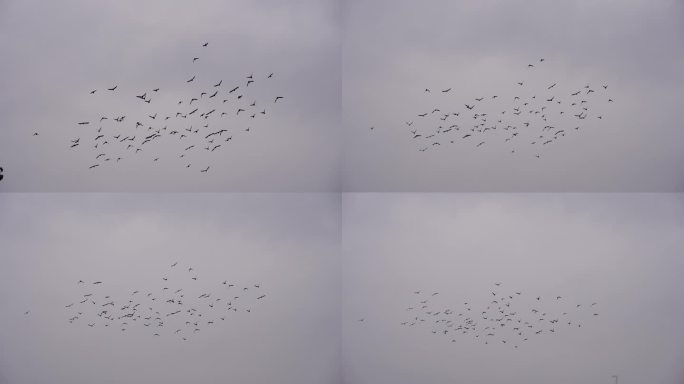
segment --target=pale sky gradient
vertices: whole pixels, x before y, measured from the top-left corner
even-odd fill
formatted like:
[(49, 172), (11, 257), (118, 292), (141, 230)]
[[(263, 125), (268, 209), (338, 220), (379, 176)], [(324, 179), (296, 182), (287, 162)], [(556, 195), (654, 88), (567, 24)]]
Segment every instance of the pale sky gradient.
[[(678, 0), (585, 0), (559, 1), (529, 0), (436, 1), (349, 0), (343, 2), (343, 112), (344, 140), (343, 190), (363, 192), (606, 192), (678, 192), (684, 190), (684, 133), (680, 107), (684, 100), (684, 3)], [(564, 104), (547, 109), (548, 120), (525, 129), (522, 124), (531, 120), (525, 107), (522, 116), (512, 117), (513, 99), (517, 96), (561, 99)], [(588, 84), (597, 91), (590, 95), (589, 117), (582, 121), (560, 111), (570, 104), (570, 95)], [(499, 124), (499, 129), (485, 132), (482, 140), (460, 138), (474, 123), (473, 114), (477, 112), (488, 113), (487, 128)], [(531, 145), (545, 124), (566, 130), (566, 136), (549, 145)], [(460, 124), (462, 133), (437, 134), (427, 145), (418, 145), (409, 130), (417, 129), (423, 138), (436, 130), (438, 125)], [(435, 108), (461, 115), (426, 125), (417, 114), (429, 113)], [(501, 129), (510, 124), (519, 126), (519, 136), (509, 143), (504, 140), (511, 134)], [(464, 104), (474, 104), (477, 97), (486, 97), (469, 115)], [(441, 146), (432, 147), (432, 142), (451, 135), (456, 139), (453, 145), (441, 139)], [(501, 111), (507, 109), (501, 123), (497, 123)], [(527, 70), (528, 63), (535, 63), (534, 70)], [(487, 141), (482, 147), (475, 147), (480, 141)], [(430, 98), (423, 89), (432, 89)], [(451, 88), (447, 95), (439, 92)], [(430, 146), (426, 153), (418, 150)], [(410, 128), (404, 123), (414, 121)]]
[[(339, 376), (340, 327), (339, 220), (339, 195), (70, 195), (1, 194), (0, 199), (0, 308), (0, 384), (48, 383), (224, 383), (337, 383)], [(90, 329), (85, 322), (68, 323), (72, 311), (64, 308), (83, 293), (78, 281), (83, 279), (94, 293), (107, 293), (118, 302), (125, 301), (133, 291), (161, 290), (161, 283), (184, 288), (186, 306), (198, 307), (209, 321), (208, 308), (201, 309), (198, 291), (212, 292), (214, 298), (227, 288), (219, 283), (225, 280), (241, 285), (259, 284), (267, 296), (258, 303), (252, 298), (251, 312), (239, 311), (212, 326), (199, 326), (203, 330), (184, 342), (174, 335), (168, 318), (156, 338), (139, 323), (124, 332), (112, 327), (105, 328), (96, 316), (87, 317), (97, 325)], [(179, 279), (180, 269), (169, 270), (173, 262), (179, 262), (177, 268), (191, 266), (199, 280)], [(101, 287), (89, 285), (98, 279), (104, 283)]]
[[(279, 1), (213, 0), (197, 2), (157, 0), (150, 1), (118, 0), (94, 2), (82, 0), (39, 1), (0, 1), (0, 72), (0, 162), (5, 174), (0, 191), (35, 192), (131, 191), (270, 192), (322, 192), (338, 190), (339, 126), (339, 5), (333, 0), (298, 0), (285, 3)], [(182, 131), (190, 126), (201, 131), (183, 140), (169, 135), (143, 146), (142, 153), (115, 147), (115, 134), (137, 135), (137, 139), (151, 134), (148, 125)], [(213, 152), (203, 150), (205, 134), (225, 128), (234, 139)], [(209, 93), (193, 105), (201, 109), (188, 119), (176, 118), (175, 112), (190, 113), (189, 101), (203, 90)], [(256, 100), (256, 111), (267, 110), (252, 120), (246, 112), (236, 116), (236, 109), (247, 107)], [(93, 148), (99, 125), (109, 145)], [(208, 121), (197, 116), (211, 108), (218, 109)], [(184, 158), (179, 158), (183, 148), (195, 143), (197, 147)], [(145, 92), (152, 100), (149, 105), (134, 97)], [(246, 77), (252, 73), (256, 82), (246, 87)], [(126, 116), (122, 124), (114, 124), (113, 117)], [(219, 88), (221, 93), (210, 101), (207, 96)], [(72, 149), (70, 140), (81, 139), (80, 146)], [(229, 96), (228, 91), (239, 84), (242, 88)], [(77, 122), (90, 121), (89, 126), (77, 126)], [(91, 170), (87, 167), (99, 162), (101, 167)], [(275, 105), (274, 96), (286, 97)], [(95, 160), (98, 153), (107, 153), (106, 157)], [(210, 164), (209, 173), (198, 172)], [(236, 101), (237, 93), (244, 93), (244, 98)], [(118, 84), (114, 93), (105, 90)], [(221, 88), (211, 87), (223, 79)], [(266, 82), (266, 76), (273, 71), (274, 76)], [(155, 121), (146, 116), (159, 114)], [(99, 124), (100, 116), (110, 118)], [(185, 82), (196, 75), (194, 83)], [(145, 126), (135, 127), (136, 120)]]
[[(684, 139), (679, 108), (684, 100), (684, 5), (678, 0), (573, 0), (560, 3), (538, 0), (428, 1), (363, 0), (227, 1), (102, 1), (95, 4), (82, 0), (8, 0), (0, 2), (0, 72), (0, 166), (5, 169), (0, 191), (29, 192), (145, 191), (154, 192), (673, 192), (684, 191)], [(489, 127), (504, 108), (508, 112), (499, 128), (482, 134), (484, 145), (478, 148), (454, 133), (453, 145), (444, 140), (424, 153), (408, 131), (416, 128), (425, 138), (439, 125), (418, 120), (417, 115), (435, 109), (462, 113), (477, 97), (499, 97), (482, 103), (475, 111), (488, 114)], [(518, 95), (542, 100), (552, 96), (564, 103), (547, 109), (548, 121), (523, 130), (524, 116), (512, 118), (512, 99)], [(570, 102), (570, 94), (588, 84), (596, 90), (580, 130), (572, 111), (558, 115)], [(112, 145), (117, 133), (140, 137), (164, 126), (180, 132), (177, 136), (165, 135), (141, 148)], [(567, 134), (549, 145), (531, 145), (544, 123)], [(174, 113), (191, 111), (187, 101), (202, 90), (210, 91), (198, 102), (200, 110), (189, 119), (177, 118)], [(224, 128), (233, 140), (206, 144), (203, 135)], [(221, 103), (232, 85), (243, 85), (244, 99)], [(101, 115), (110, 118), (101, 124), (109, 146), (93, 148)], [(463, 114), (448, 121), (469, 130), (472, 118)], [(507, 143), (506, 124), (519, 126), (519, 136)], [(149, 105), (133, 97), (146, 91), (154, 99)], [(222, 79), (221, 97), (205, 99)], [(235, 115), (236, 108), (249, 106), (252, 101), (258, 102), (251, 112)], [(180, 140), (188, 125), (202, 131)], [(244, 78), (252, 73), (257, 81), (247, 89)], [(198, 116), (212, 108), (218, 111), (207, 120)], [(113, 124), (112, 118), (126, 114), (125, 124)], [(69, 148), (75, 138), (82, 140), (78, 148)], [(286, 96), (279, 104), (271, 102), (276, 95)], [(422, 92), (427, 87), (434, 91), (430, 99)], [(104, 90), (117, 84), (116, 94)], [(538, 64), (533, 71), (526, 69), (530, 62)], [(195, 83), (184, 82), (196, 74)]]
[[(680, 384), (684, 378), (684, 334), (681, 329), (684, 319), (682, 301), (684, 261), (684, 199), (683, 195), (599, 194), (588, 195), (410, 194), (352, 194), (343, 196), (343, 371), (345, 383), (431, 383), (592, 384), (613, 383), (612, 374), (620, 375), (620, 383)], [(474, 311), (491, 300), (495, 282), (502, 282), (501, 288), (523, 292), (519, 300), (537, 302), (529, 296), (560, 296), (575, 303), (596, 303), (597, 318), (570, 315), (584, 322), (582, 329), (559, 328), (556, 333), (532, 337), (516, 350), (502, 343), (483, 344), (472, 337), (462, 337), (455, 343), (418, 326), (408, 328), (399, 324), (407, 319), (407, 307), (415, 302), (414, 291), (439, 292), (435, 300), (447, 307), (455, 308), (469, 301)], [(541, 309), (548, 307), (542, 299)]]

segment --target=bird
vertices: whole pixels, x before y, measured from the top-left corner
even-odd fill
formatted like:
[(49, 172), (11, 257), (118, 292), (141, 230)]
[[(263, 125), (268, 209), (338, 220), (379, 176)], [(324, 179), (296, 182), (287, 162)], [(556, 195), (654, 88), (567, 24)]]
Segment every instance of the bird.
[[(120, 130), (128, 128), (123, 124), (118, 125), (116, 135), (111, 136), (118, 141), (113, 143), (108, 134), (109, 125), (104, 122), (123, 123), (125, 115), (113, 117), (100, 113), (100, 126), (96, 128), (98, 134), (92, 146), (99, 151), (93, 157), (97, 154), (98, 164), (93, 163), (86, 165), (91, 169), (100, 167), (114, 159), (111, 164), (117, 163), (125, 157), (111, 152), (116, 149), (117, 143), (122, 143), (121, 150), (129, 150), (134, 153), (151, 151), (158, 149), (146, 144), (153, 142), (163, 145), (164, 132), (186, 141), (193, 141), (193, 137), (199, 139), (199, 135), (195, 136), (202, 128), (195, 129), (191, 127), (184, 132), (171, 128), (172, 119), (194, 119), (201, 118), (208, 121), (205, 128), (214, 120), (209, 120), (214, 112), (222, 117), (226, 117), (230, 115), (229, 111), (221, 111), (214, 109), (207, 112), (207, 104), (203, 104), (203, 96), (207, 95), (209, 99), (217, 97), (222, 85), (222, 78), (216, 83), (209, 83), (215, 88), (215, 92), (206, 92), (206, 89), (194, 89), (197, 93), (193, 92), (187, 99), (182, 96), (175, 100), (179, 106), (185, 104), (188, 99), (193, 111), (176, 110), (174, 115), (165, 116), (158, 114), (163, 112), (150, 111), (145, 115), (155, 122), (168, 121), (169, 127), (153, 124), (143, 124), (140, 119), (132, 128), (145, 130), (150, 133), (143, 138), (137, 139), (132, 135), (127, 135)], [(259, 116), (269, 116), (265, 108), (258, 110), (251, 110), (239, 104), (236, 108), (238, 116), (241, 111), (254, 120)], [(152, 98), (144, 91), (141, 95), (136, 92), (132, 95), (150, 105)], [(69, 145), (72, 150), (77, 151), (86, 146), (81, 146), (79, 141), (72, 141)], [(191, 78), (186, 78), (185, 82), (199, 84), (197, 78), (202, 73), (194, 73)], [(251, 73), (246, 76), (246, 86), (256, 81), (255, 76)], [(235, 93), (242, 86), (233, 84), (228, 93)], [(161, 162), (165, 161), (164, 157), (151, 156), (152, 161)], [(273, 96), (274, 103), (288, 96), (286, 95)], [(214, 151), (220, 148), (217, 144), (208, 146), (208, 151)], [(263, 75), (269, 79), (274, 78), (274, 72), (267, 72)], [(85, 121), (76, 122), (81, 126), (89, 126), (91, 121)], [(192, 153), (178, 153), (180, 158), (192, 156)], [(193, 63), (205, 57), (201, 56), (190, 57)], [(118, 84), (104, 89), (112, 91), (118, 90)], [(159, 93), (161, 87), (154, 87), (150, 92)], [(43, 134), (39, 131), (29, 133), (36, 137)], [(249, 106), (254, 107), (258, 104), (259, 100), (254, 100)], [(236, 98), (240, 100), (248, 95), (237, 94)], [(90, 95), (94, 94), (99, 90), (91, 88)], [(223, 138), (225, 142), (231, 141), (234, 137)], [(208, 42), (200, 42), (204, 47), (208, 47)], [(187, 148), (197, 142), (192, 142), (182, 148)], [(233, 99), (225, 98), (223, 102), (228, 102)], [(183, 165), (189, 166), (191, 162), (187, 161)], [(250, 132), (249, 126), (245, 131)], [(196, 97), (199, 92), (201, 97)]]
[(208, 42), (206, 42), (201, 46), (206, 47), (208, 46)]

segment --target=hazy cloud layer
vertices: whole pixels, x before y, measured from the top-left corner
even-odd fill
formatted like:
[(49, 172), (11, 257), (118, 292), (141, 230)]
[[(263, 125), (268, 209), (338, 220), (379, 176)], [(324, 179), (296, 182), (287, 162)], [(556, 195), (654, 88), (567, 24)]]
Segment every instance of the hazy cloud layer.
[[(567, 2), (485, 0), (476, 2), (433, 1), (426, 3), (380, 0), (268, 1), (144, 2), (125, 1), (89, 3), (81, 0), (46, 1), (5, 1), (0, 6), (0, 47), (4, 54), (0, 69), (7, 75), (0, 79), (0, 164), (4, 169), (3, 191), (227, 191), (264, 192), (297, 191), (557, 191), (670, 192), (683, 190), (684, 136), (678, 107), (684, 100), (684, 8), (678, 0), (579, 0)], [(221, 81), (236, 85), (248, 74), (277, 73), (268, 87), (256, 82), (249, 95), (262, 105), (281, 92), (286, 98), (262, 120), (247, 119), (253, 130), (244, 133), (246, 115), (227, 119), (234, 140), (215, 152), (202, 151), (191, 159), (179, 159), (178, 148), (156, 143), (114, 165), (119, 153), (95, 170), (88, 169), (98, 151), (90, 148), (94, 128), (75, 125), (80, 121), (127, 114), (129, 119), (155, 112), (173, 117), (177, 98), (189, 98), (184, 81), (197, 72), (202, 87)], [(405, 124), (430, 107), (440, 107), (455, 111), (475, 98), (497, 95), (502, 104), (514, 97), (521, 79), (530, 95), (555, 82), (560, 96), (589, 84), (610, 86), (579, 129), (539, 151), (529, 143), (533, 133), (520, 135), (515, 152), (498, 131), (482, 148), (462, 143), (420, 153)], [(160, 86), (161, 92), (150, 107), (131, 96)], [(424, 88), (452, 89), (447, 98), (427, 101)], [(545, 65), (530, 73), (525, 65), (545, 57)], [(119, 87), (117, 98), (101, 92), (116, 83)], [(80, 148), (70, 149), (70, 139), (82, 138)], [(560, 129), (572, 130), (575, 124), (560, 124)], [(211, 42), (205, 51), (199, 48), (203, 41)], [(95, 98), (88, 94), (93, 89), (101, 90)], [(197, 55), (202, 59), (196, 64), (189, 60)], [(211, 165), (207, 174), (198, 171)]]
[[(352, 194), (343, 196), (343, 370), (345, 383), (521, 383), (610, 383), (614, 374), (620, 375), (620, 383), (678, 384), (684, 377), (681, 362), (684, 357), (684, 312), (681, 303), (684, 239), (684, 195), (530, 195)], [(445, 307), (454, 308), (468, 300), (475, 309), (490, 301), (495, 282), (502, 282), (501, 288), (523, 292), (520, 301), (531, 295), (558, 296), (580, 303), (597, 302), (598, 317), (587, 319), (581, 330), (559, 328), (555, 334), (532, 339), (517, 349), (501, 343), (484, 344), (473, 337), (459, 337), (456, 344), (424, 328), (402, 326), (415, 291), (437, 292)]]
[[(561, 2), (492, 0), (478, 1), (429, 1), (351, 0), (343, 2), (343, 106), (345, 145), (342, 189), (349, 191), (504, 191), (554, 191), (569, 192), (618, 191), (679, 191), (683, 190), (684, 139), (680, 106), (684, 100), (684, 5), (678, 0), (578, 1)], [(544, 148), (539, 159), (530, 143), (534, 137), (522, 133), (515, 154), (501, 136), (478, 148), (458, 142), (420, 153), (409, 131), (421, 124), (418, 115), (435, 107), (454, 112), (465, 111), (464, 103), (473, 103), (475, 98), (498, 95), (501, 102), (510, 104), (520, 87), (514, 83), (524, 80), (529, 94), (546, 95), (546, 86), (557, 82), (557, 97), (566, 96), (590, 83), (593, 88), (605, 84), (614, 103), (596, 103), (579, 131), (571, 131), (563, 139)], [(528, 71), (527, 63), (538, 63), (539, 58), (545, 58), (544, 65)], [(460, 118), (461, 127), (470, 128), (469, 119)], [(428, 101), (424, 88), (431, 88), (433, 101)], [(488, 127), (497, 119), (491, 110)], [(438, 92), (452, 87), (448, 96)], [(406, 121), (415, 121), (413, 128), (406, 127)], [(487, 133), (491, 138), (503, 133)]]
[[(329, 191), (338, 190), (339, 124), (339, 7), (336, 1), (211, 1), (193, 2), (167, 1), (106, 1), (94, 3), (80, 0), (47, 1), (1, 1), (0, 6), (0, 49), (3, 53), (0, 84), (0, 164), (4, 169), (3, 191), (244, 191), (248, 192)], [(188, 102), (193, 95), (184, 81), (197, 74), (196, 85), (207, 88), (223, 79), (225, 92), (237, 83), (245, 88), (244, 79), (252, 73), (257, 81), (249, 87), (258, 108), (267, 108), (268, 116), (263, 119), (238, 118), (232, 106), (226, 119), (211, 118), (212, 127), (229, 129), (234, 140), (210, 155), (202, 150), (193, 160), (195, 168), (189, 168), (167, 141), (134, 156), (123, 149), (110, 155), (113, 161), (93, 170), (87, 168), (96, 161), (93, 143), (100, 116), (108, 116), (110, 126), (114, 117), (126, 115), (125, 125), (132, 127), (137, 120), (152, 124), (146, 114), (175, 115), (179, 98)], [(133, 97), (146, 92), (154, 99), (148, 105)], [(70, 149), (70, 140), (81, 137), (81, 147)], [(112, 145), (113, 128), (105, 127), (104, 132)], [(276, 73), (266, 88), (262, 79), (272, 72)], [(206, 175), (198, 171), (211, 163), (212, 169)], [(89, 127), (76, 125), (83, 120), (94, 121)], [(282, 95), (286, 98), (274, 105), (273, 96)], [(118, 84), (116, 94), (104, 90)], [(137, 128), (139, 136), (148, 133), (144, 127)], [(125, 158), (113, 166), (117, 156)], [(151, 88), (161, 88), (154, 96)], [(243, 131), (251, 124), (251, 132)]]
[[(338, 383), (340, 320), (339, 227), (339, 195), (25, 195), (5, 194), (0, 197), (0, 308), (0, 383), (121, 383), (125, 382), (204, 383)], [(65, 308), (82, 290), (76, 282), (101, 280), (112, 297), (128, 296), (135, 289), (145, 292), (156, 288), (172, 263), (193, 267), (199, 281), (187, 281), (187, 285), (227, 280), (241, 284), (259, 283), (266, 296), (249, 314), (241, 310), (210, 329), (204, 329), (185, 342), (166, 333), (157, 339), (142, 327), (132, 327), (125, 332), (115, 329), (67, 322), (71, 312)]]

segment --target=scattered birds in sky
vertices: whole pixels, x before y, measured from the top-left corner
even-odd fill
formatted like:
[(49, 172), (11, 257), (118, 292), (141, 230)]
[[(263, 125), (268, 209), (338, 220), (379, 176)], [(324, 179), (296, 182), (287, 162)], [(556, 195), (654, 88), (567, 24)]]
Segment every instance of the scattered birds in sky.
[[(274, 73), (241, 75), (213, 79), (203, 72), (202, 53), (199, 49), (191, 55), (194, 70), (183, 80), (173, 86), (131, 90), (114, 85), (106, 89), (119, 98), (138, 98), (142, 107), (138, 113), (116, 111), (113, 106), (110, 111), (101, 111), (78, 122), (79, 126), (92, 126), (93, 131), (85, 130), (78, 134), (85, 140), (68, 143), (68, 149), (95, 151), (93, 163), (88, 164), (88, 169), (95, 169), (110, 161), (110, 166), (128, 161), (177, 162), (179, 158), (192, 159), (204, 164), (197, 168), (191, 167), (192, 161), (179, 162), (180, 169), (188, 169), (207, 173), (211, 164), (205, 164), (215, 158), (212, 154), (208, 156), (201, 153), (219, 153), (233, 145), (212, 145), (212, 140), (207, 139), (207, 134), (214, 132), (230, 132), (232, 136), (224, 142), (233, 142), (249, 134), (250, 129), (244, 129), (248, 120), (267, 119), (271, 114), (268, 106), (262, 107), (256, 96), (269, 98), (280, 105), (285, 97), (277, 94), (269, 95), (275, 77)], [(176, 156), (165, 155), (159, 151), (168, 148), (178, 151)], [(111, 94), (99, 96), (93, 88), (89, 93), (89, 97), (112, 97)], [(188, 150), (189, 144), (195, 144), (197, 149)], [(201, 49), (208, 48), (209, 42), (204, 42)], [(151, 95), (161, 95), (161, 99), (152, 98)], [(241, 90), (242, 84), (250, 89)], [(208, 148), (200, 153), (198, 148)], [(167, 94), (162, 88), (171, 89)], [(175, 99), (169, 103), (171, 96)], [(39, 136), (37, 131), (33, 136)]]
[[(407, 140), (413, 140), (417, 149), (421, 152), (451, 147), (471, 146), (480, 150), (491, 150), (488, 143), (498, 142), (503, 144), (508, 152), (515, 156), (522, 154), (533, 154), (535, 158), (541, 158), (542, 153), (566, 137), (572, 130), (582, 132), (577, 123), (594, 127), (587, 118), (597, 121), (604, 120), (605, 115), (600, 112), (615, 100), (607, 94), (608, 84), (593, 85), (588, 84), (581, 87), (559, 81), (549, 82), (540, 89), (526, 84), (539, 82), (534, 80), (537, 68), (530, 62), (526, 76), (530, 81), (511, 81), (511, 97), (501, 97), (501, 93), (473, 98), (467, 98), (460, 104), (456, 98), (463, 98), (453, 87), (442, 87), (440, 92), (434, 94), (426, 87), (423, 92), (427, 104), (434, 107), (424, 108), (413, 115), (418, 117), (415, 124), (407, 134)], [(538, 63), (545, 67), (547, 63), (542, 57)], [(480, 139), (475, 141), (463, 140), (472, 136)], [(463, 105), (466, 109), (454, 108), (455, 105)]]
[[(257, 303), (262, 302), (267, 296), (261, 291), (261, 283), (242, 286), (230, 280), (231, 284), (209, 284), (214, 287), (209, 289), (206, 283), (201, 285), (197, 281), (197, 277), (191, 274), (193, 268), (176, 270), (178, 262), (174, 262), (164, 274), (164, 282), (169, 286), (148, 290), (131, 290), (119, 296), (115, 295), (115, 289), (99, 281), (88, 287), (81, 279), (75, 284), (83, 289), (78, 300), (65, 306), (67, 320), (70, 324), (86, 326), (97, 329), (104, 328), (125, 332), (135, 327), (148, 331), (154, 337), (173, 337), (185, 341), (201, 332), (204, 332), (219, 322), (229, 323), (231, 316), (240, 316), (240, 314), (251, 314)], [(188, 292), (202, 292), (197, 294)]]
[(465, 336), (489, 345), (506, 344), (516, 349), (538, 337), (565, 332), (572, 332), (582, 328), (583, 323), (600, 315), (597, 311), (589, 309), (598, 304), (594, 302), (585, 310), (580, 305), (570, 301), (559, 295), (553, 296), (552, 300), (542, 300), (541, 296), (531, 296), (503, 287), (501, 283), (496, 283), (490, 300), (481, 302), (477, 307), (471, 300), (448, 303), (442, 298), (435, 298), (437, 292), (426, 296), (420, 291), (414, 291), (411, 296), (411, 300), (404, 312), (406, 317), (398, 323), (402, 326), (428, 329), (432, 334), (441, 336), (451, 343), (460, 343)]

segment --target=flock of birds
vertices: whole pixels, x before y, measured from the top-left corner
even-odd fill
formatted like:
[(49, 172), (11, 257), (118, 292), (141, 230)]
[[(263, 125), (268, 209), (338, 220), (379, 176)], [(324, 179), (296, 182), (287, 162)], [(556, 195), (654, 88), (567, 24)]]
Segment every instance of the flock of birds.
[[(184, 83), (186, 96), (176, 99), (175, 106), (159, 105), (159, 99), (175, 98), (178, 90), (170, 91), (169, 95), (163, 95), (164, 90), (157, 88), (122, 95), (128, 98), (136, 98), (144, 111), (142, 116), (131, 116), (127, 113), (104, 113), (76, 123), (82, 127), (94, 127), (93, 131), (70, 140), (69, 148), (86, 147), (93, 151), (93, 161), (88, 168), (93, 169), (108, 163), (116, 163), (127, 159), (144, 157), (153, 162), (161, 160), (156, 143), (165, 142), (164, 146), (174, 146), (177, 158), (183, 159), (182, 164), (187, 168), (193, 167), (193, 157), (200, 161), (207, 161), (196, 153), (200, 151), (209, 154), (224, 149), (240, 134), (248, 134), (251, 128), (249, 124), (270, 115), (272, 107), (285, 97), (277, 95), (270, 96), (267, 101), (257, 101), (251, 92), (262, 83), (267, 83), (273, 79), (274, 73), (259, 75), (249, 74), (242, 80), (234, 82), (230, 85), (222, 79), (204, 79), (199, 73), (188, 76)], [(90, 90), (90, 96), (97, 97), (103, 92), (119, 94), (121, 90), (116, 84), (103, 91), (96, 89)], [(210, 165), (205, 163), (200, 166), (194, 165), (202, 172), (208, 172)], [(193, 66), (200, 61), (201, 57), (192, 57)], [(207, 42), (202, 45), (203, 49), (209, 47)]]
[[(185, 80), (187, 96), (177, 99), (175, 108), (161, 105), (157, 110), (155, 101), (164, 91), (157, 88), (123, 96), (138, 99), (145, 111), (143, 116), (132, 117), (125, 113), (103, 114), (78, 122), (79, 127), (98, 127), (87, 136), (72, 138), (68, 145), (71, 149), (87, 145), (93, 152), (93, 161), (88, 167), (92, 170), (109, 162), (114, 163), (130, 158), (143, 157), (154, 162), (161, 160), (155, 144), (165, 141), (175, 145), (176, 155), (187, 169), (193, 167), (193, 158), (206, 163), (195, 167), (206, 174), (210, 168), (204, 157), (196, 155), (200, 151), (210, 154), (227, 147), (237, 133), (250, 133), (250, 123), (269, 116), (271, 106), (285, 97), (274, 95), (266, 102), (258, 101), (249, 93), (258, 83), (270, 81), (275, 74), (270, 73), (262, 76), (248, 75), (241, 81), (225, 86), (222, 79), (204, 80), (193, 74)], [(603, 120), (603, 115), (591, 106), (602, 100), (609, 104), (615, 101), (607, 95), (608, 85), (602, 84), (596, 87), (590, 85), (562, 90), (557, 81), (549, 84), (543, 89), (529, 89), (524, 81), (518, 81), (511, 101), (495, 94), (477, 97), (455, 109), (453, 100), (444, 99), (454, 92), (452, 87), (433, 91), (427, 87), (423, 92), (431, 99), (431, 107), (417, 113), (414, 118), (405, 122), (409, 137), (415, 141), (419, 151), (437, 150), (443, 146), (463, 143), (478, 148), (497, 140), (505, 143), (512, 154), (524, 146), (531, 146), (536, 157), (540, 157), (542, 151), (567, 135), (579, 131), (588, 120)], [(103, 92), (120, 93), (118, 84), (98, 93), (97, 88), (89, 92), (95, 98)], [(535, 70), (535, 64), (527, 64), (528, 70)], [(192, 57), (193, 66), (201, 57)], [(537, 64), (545, 63), (543, 57)], [(208, 41), (201, 46), (208, 48)]]
[[(86, 326), (119, 329), (122, 333), (135, 326), (147, 328), (152, 336), (175, 336), (185, 341), (205, 329), (210, 329), (236, 313), (251, 313), (252, 307), (266, 297), (259, 283), (243, 286), (224, 280), (216, 289), (208, 291), (194, 285), (199, 279), (192, 267), (179, 267), (176, 261), (160, 280), (158, 289), (149, 291), (133, 290), (124, 297), (113, 298), (102, 281), (86, 282), (80, 279), (76, 284), (84, 290), (80, 297), (65, 306), (68, 323)], [(494, 283), (489, 302), (477, 308), (469, 301), (449, 306), (439, 303), (439, 292), (414, 291), (412, 303), (406, 308), (408, 317), (399, 324), (406, 327), (420, 327), (430, 329), (432, 334), (443, 336), (452, 343), (457, 343), (459, 337), (470, 337), (487, 344), (502, 344), (517, 348), (531, 338), (561, 333), (566, 329), (581, 329), (584, 321), (599, 316), (596, 307), (597, 303), (573, 303), (560, 296), (543, 297), (537, 296), (528, 297), (519, 291), (501, 289), (501, 283)]]
[(76, 284), (82, 288), (81, 296), (65, 306), (68, 323), (94, 328), (98, 327), (115, 329), (123, 333), (135, 326), (148, 330), (152, 337), (169, 336), (177, 337), (185, 341), (203, 331), (217, 326), (231, 316), (240, 313), (250, 314), (253, 306), (267, 298), (259, 283), (241, 286), (229, 281), (218, 283), (216, 288), (210, 291), (200, 290), (204, 287), (197, 283), (199, 278), (192, 267), (180, 267), (177, 262), (172, 264), (167, 274), (159, 279), (159, 289), (147, 291), (133, 290), (124, 297), (112, 297), (103, 281), (86, 282), (80, 279)]
[(495, 287), (491, 292), (490, 301), (485, 305), (477, 308), (473, 302), (467, 301), (457, 305), (448, 307), (438, 303), (439, 292), (427, 293), (420, 291), (413, 291), (414, 300), (406, 309), (409, 318), (399, 323), (403, 326), (429, 328), (432, 334), (442, 336), (452, 343), (457, 343), (459, 337), (470, 337), (486, 344), (496, 344), (507, 345), (516, 348), (532, 338), (558, 334), (567, 329), (581, 329), (585, 320), (599, 316), (596, 307), (597, 303), (574, 303), (560, 296), (545, 297), (535, 296), (528, 298), (521, 292), (505, 290), (501, 288), (501, 283), (495, 283)]
[[(548, 83), (544, 89), (532, 89), (527, 85), (527, 81), (519, 81), (513, 86), (514, 90), (512, 97), (504, 97), (496, 94), (476, 97), (458, 107), (448, 97), (456, 91), (451, 87), (435, 90), (425, 88), (423, 92), (430, 100), (431, 107), (422, 110), (409, 120), (405, 121), (408, 137), (415, 141), (419, 151), (437, 150), (443, 146), (462, 144), (478, 148), (497, 141), (505, 143), (510, 153), (515, 153), (526, 146), (530, 147), (535, 156), (539, 159), (544, 149), (549, 147), (566, 136), (580, 131), (583, 125), (591, 121), (601, 121), (604, 117), (594, 106), (604, 106), (615, 101), (607, 95), (609, 85), (603, 84), (596, 86), (588, 84), (579, 87), (565, 88), (558, 82)], [(529, 71), (534, 71), (536, 66), (531, 63), (526, 66)], [(536, 65), (542, 65), (545, 61), (542, 57)], [(376, 126), (371, 126), (369, 130), (374, 131)]]

